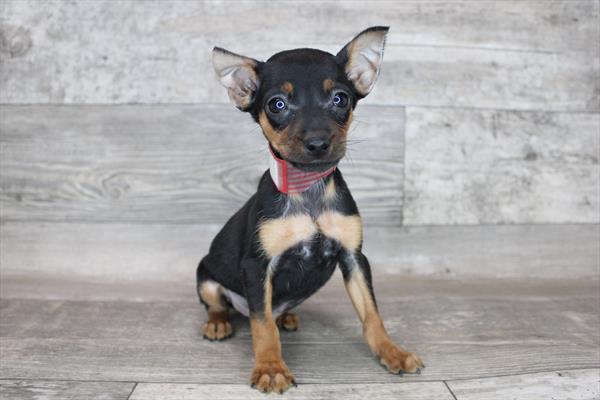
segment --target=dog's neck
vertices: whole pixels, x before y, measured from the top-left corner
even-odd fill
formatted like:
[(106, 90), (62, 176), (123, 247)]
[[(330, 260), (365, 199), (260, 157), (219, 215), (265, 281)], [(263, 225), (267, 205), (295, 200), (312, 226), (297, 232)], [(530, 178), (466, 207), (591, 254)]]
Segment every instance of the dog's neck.
[(335, 165), (323, 171), (304, 171), (295, 167), (290, 163), (278, 157), (269, 146), (270, 162), (269, 168), (271, 177), (276, 186), (281, 193), (288, 194), (297, 194), (302, 193), (309, 189), (312, 185), (333, 173), (337, 169)]

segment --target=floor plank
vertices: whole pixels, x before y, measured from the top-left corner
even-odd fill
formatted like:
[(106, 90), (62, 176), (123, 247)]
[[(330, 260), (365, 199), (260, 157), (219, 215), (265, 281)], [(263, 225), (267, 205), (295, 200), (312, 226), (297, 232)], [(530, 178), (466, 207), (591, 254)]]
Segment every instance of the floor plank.
[[(452, 400), (452, 396), (442, 382), (409, 382), (400, 384), (307, 384), (288, 390), (285, 394), (285, 399), (298, 400), (324, 400), (337, 399), (360, 400), (368, 398), (387, 400), (397, 399), (408, 400)], [(251, 400), (256, 399), (265, 399), (265, 395), (260, 393), (246, 385), (172, 384), (155, 384), (143, 383), (138, 385), (132, 395), (130, 400), (186, 400), (212, 398), (218, 398), (226, 400), (241, 399)]]
[[(597, 334), (600, 324), (597, 312), (598, 287), (584, 281), (559, 295), (562, 289), (528, 286), (513, 290), (513, 283), (474, 285), (463, 292), (458, 284), (450, 290), (431, 291), (415, 282), (403, 282), (401, 277), (381, 276), (376, 284), (380, 308), (392, 337), (422, 356), (428, 368), (420, 375), (399, 377), (387, 373), (372, 356), (362, 340), (358, 320), (338, 278), (299, 308), (302, 328), (296, 333), (282, 333), (284, 357), (300, 383), (322, 383), (325, 375), (329, 383), (390, 383), (475, 378), (556, 370), (600, 367), (599, 340)], [(3, 377), (25, 379), (68, 379), (186, 383), (238, 383), (247, 381), (252, 365), (251, 341), (247, 320), (238, 315), (232, 320), (237, 333), (231, 340), (220, 343), (207, 342), (200, 337), (199, 328), (205, 316), (201, 307), (195, 301), (191, 281), (188, 302), (52, 301), (2, 299), (0, 330), (3, 358), (0, 373)]]
[[(103, 222), (225, 223), (256, 191), (259, 179), (268, 168), (267, 143), (258, 127), (249, 116), (228, 105), (192, 105), (152, 106), (128, 105), (110, 107), (94, 106), (3, 106), (0, 110), (0, 203), (4, 220), (23, 221), (88, 221)], [(357, 110), (347, 157), (340, 166), (367, 223), (399, 226), (402, 218), (402, 190), (404, 110), (400, 107), (364, 107)]]
[(113, 382), (88, 382), (66, 381), (46, 381), (24, 380), (0, 380), (0, 399), (13, 400), (80, 400), (84, 399), (88, 400), (126, 400), (133, 389), (135, 383)]
[(539, 399), (568, 400), (595, 400), (600, 398), (600, 370), (596, 369), (583, 370), (563, 371), (489, 378), (472, 380), (452, 381), (447, 384), (458, 400), (482, 400), (501, 399), (524, 400)]
[[(585, 278), (598, 279), (600, 225), (507, 225), (503, 226), (488, 226), (383, 228), (366, 227), (364, 250), (375, 270), (391, 274), (430, 275), (462, 278), (467, 277), (507, 277), (512, 278), (527, 277), (568, 279)], [(36, 223), (8, 222), (0, 224), (0, 251), (1, 276), (29, 276), (36, 274), (51, 279), (76, 279), (101, 283), (177, 282), (184, 283), (194, 279), (195, 269), (200, 259), (207, 253), (210, 242), (221, 227), (215, 225)]]

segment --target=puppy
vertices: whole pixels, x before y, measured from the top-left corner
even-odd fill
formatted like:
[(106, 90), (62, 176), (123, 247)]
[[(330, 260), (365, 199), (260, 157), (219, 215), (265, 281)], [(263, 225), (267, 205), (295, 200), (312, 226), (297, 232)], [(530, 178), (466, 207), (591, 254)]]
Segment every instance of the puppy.
[(391, 373), (418, 372), (424, 366), (419, 357), (392, 342), (379, 315), (373, 291), (369, 262), (361, 250), (363, 237), (362, 222), (355, 202), (337, 166), (345, 154), (348, 131), (357, 102), (371, 91), (379, 74), (388, 27), (372, 27), (360, 33), (336, 55), (313, 49), (298, 49), (281, 52), (262, 62), (215, 47), (213, 51), (213, 65), (232, 102), (241, 110), (249, 113), (260, 126), (269, 144), (271, 165), (260, 180), (257, 191), (238, 212), (233, 215), (214, 239), (209, 251), (197, 267), (197, 292), (208, 313), (208, 320), (202, 329), (204, 337), (211, 340), (222, 340), (233, 334), (228, 314), (231, 306), (249, 318), (255, 359), (251, 385), (265, 392), (276, 391), (281, 393), (296, 382), (282, 357), (278, 327), (285, 330), (297, 330), (298, 316), (288, 312), (313, 294), (327, 282), (339, 264), (346, 288), (363, 326), (363, 335), (371, 350)]

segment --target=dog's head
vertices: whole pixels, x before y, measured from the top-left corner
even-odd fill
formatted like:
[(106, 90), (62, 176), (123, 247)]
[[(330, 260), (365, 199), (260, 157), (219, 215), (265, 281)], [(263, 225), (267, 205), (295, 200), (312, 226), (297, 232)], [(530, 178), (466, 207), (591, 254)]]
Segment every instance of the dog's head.
[(260, 125), (265, 136), (277, 155), (299, 168), (310, 170), (321, 170), (333, 166), (345, 155), (348, 130), (356, 103), (370, 92), (379, 74), (388, 27), (372, 27), (360, 33), (336, 55), (313, 49), (298, 49), (280, 52), (263, 62), (239, 55), (217, 47), (213, 51), (213, 64), (220, 81), (227, 89), (230, 99), (240, 110), (249, 112)]

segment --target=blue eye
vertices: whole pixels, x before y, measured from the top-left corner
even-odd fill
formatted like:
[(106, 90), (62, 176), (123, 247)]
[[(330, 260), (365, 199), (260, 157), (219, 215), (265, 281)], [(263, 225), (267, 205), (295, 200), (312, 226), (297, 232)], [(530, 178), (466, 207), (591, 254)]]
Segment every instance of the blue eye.
[(287, 107), (286, 101), (279, 97), (274, 97), (276, 98), (271, 99), (268, 104), (269, 111), (273, 113), (279, 113), (285, 110)]
[(348, 97), (345, 93), (341, 92), (339, 92), (334, 95), (332, 100), (334, 105), (338, 107), (345, 107), (348, 103)]

